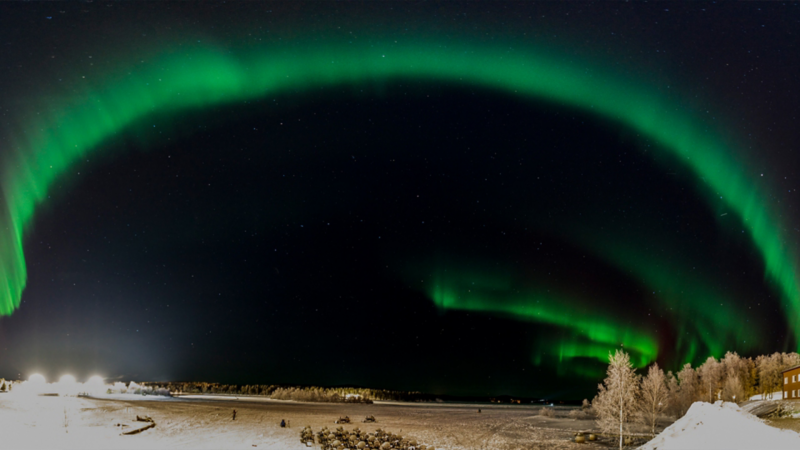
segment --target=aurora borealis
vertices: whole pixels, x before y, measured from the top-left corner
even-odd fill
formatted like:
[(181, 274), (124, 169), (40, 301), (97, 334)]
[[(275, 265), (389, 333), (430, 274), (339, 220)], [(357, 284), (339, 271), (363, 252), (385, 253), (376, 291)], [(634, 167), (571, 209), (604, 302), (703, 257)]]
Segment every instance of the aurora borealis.
[[(56, 236), (47, 226), (67, 218), (80, 195), (104, 198), (83, 206), (102, 209), (74, 214), (99, 219), (71, 229), (86, 228), (96, 238), (123, 232), (100, 228), (125, 167), (139, 167), (138, 178), (162, 157), (200, 158), (177, 172), (189, 172), (196, 184), (174, 187), (184, 202), (165, 207), (147, 235), (163, 236), (161, 254), (189, 278), (168, 239), (216, 242), (214, 249), (174, 243), (199, 260), (238, 261), (223, 265), (201, 277), (225, 298), (225, 284), (233, 277), (246, 288), (233, 301), (246, 310), (252, 302), (276, 330), (282, 327), (265, 316), (288, 301), (297, 309), (281, 322), (305, 324), (310, 310), (357, 303), (359, 312), (374, 308), (382, 321), (401, 313), (405, 321), (418, 314), (449, 323), (425, 345), (431, 351), (446, 345), (465, 345), (453, 355), (470, 355), (467, 344), (448, 343), (443, 332), (451, 325), (465, 332), (475, 327), (450, 323), (493, 320), (506, 322), (479, 339), (488, 346), (509, 345), (502, 358), (544, 373), (569, 374), (592, 380), (602, 368), (608, 352), (623, 344), (639, 368), (655, 361), (670, 368), (731, 350), (746, 353), (797, 348), (800, 330), (795, 214), (788, 203), (778, 201), (778, 185), (753, 169), (764, 153), (748, 143), (735, 118), (712, 94), (697, 96), (698, 75), (672, 68), (661, 69), (679, 80), (666, 86), (652, 75), (653, 61), (619, 60), (587, 49), (576, 54), (566, 53), (572, 43), (555, 44), (517, 24), (488, 38), (463, 26), (432, 25), (436, 21), (411, 8), (399, 18), (387, 18), (379, 10), (348, 16), (346, 33), (337, 28), (335, 19), (320, 27), (294, 15), (296, 24), (257, 28), (252, 21), (239, 31), (212, 31), (184, 24), (185, 40), (157, 39), (111, 49), (100, 44), (68, 49), (72, 54), (93, 56), (92, 69), (67, 63), (53, 70), (59, 80), (13, 94), (18, 107), (5, 116), (0, 167), (0, 324), (14, 322), (32, 303), (29, 294), (32, 250), (40, 271), (48, 258), (33, 244)], [(331, 261), (353, 253), (352, 269), (319, 262), (320, 268), (290, 278), (282, 263), (269, 260), (292, 242), (293, 255)], [(160, 204), (165, 182), (153, 177), (146, 185), (130, 179), (129, 190)], [(276, 280), (240, 279), (241, 261), (259, 261), (256, 273), (275, 273)], [(257, 170), (229, 161), (216, 167), (211, 161), (248, 150)], [(105, 237), (105, 262), (120, 259), (123, 239)], [(349, 378), (347, 369), (331, 382), (368, 383), (381, 377)], [(79, 257), (66, 255), (58, 263), (80, 273)], [(304, 173), (290, 188), (269, 179), (284, 180), (288, 172)], [(200, 194), (222, 178), (226, 195)], [(177, 291), (147, 293), (174, 305)], [(284, 115), (310, 128), (289, 132)], [(496, 229), (498, 236), (515, 235), (516, 243), (474, 230)], [(358, 117), (370, 138), (352, 135)], [(607, 165), (615, 159), (636, 161), (628, 168)], [(284, 227), (320, 234), (301, 239)], [(206, 211), (226, 211), (207, 216), (207, 228), (196, 225)], [(163, 286), (195, 282), (169, 276)], [(381, 245), (361, 242), (370, 233), (380, 236)], [(484, 160), (504, 160), (505, 168), (496, 170)], [(763, 313), (749, 310), (754, 302), (772, 308)], [(405, 164), (404, 173), (376, 161)], [(439, 219), (425, 219), (424, 211), (438, 211)], [(343, 161), (371, 167), (351, 170)], [(499, 331), (508, 327), (514, 346)], [(328, 232), (346, 219), (352, 225)], [(271, 133), (259, 140), (245, 133)], [(776, 316), (785, 332), (777, 337)], [(445, 389), (441, 378), (430, 389)], [(394, 245), (384, 243), (394, 229)], [(41, 271), (39, 280), (56, 278)], [(543, 257), (540, 248), (556, 248)]]
[[(624, 342), (636, 366), (643, 367), (656, 359), (658, 347), (657, 339), (635, 326), (621, 326), (598, 308), (594, 311), (585, 309), (592, 302), (572, 300), (566, 295), (544, 289), (538, 292), (514, 291), (510, 282), (502, 279), (487, 279), (485, 274), (456, 273), (456, 281), (443, 274), (439, 274), (429, 295), (440, 309), (481, 311), (505, 314), (514, 318), (554, 325), (568, 331), (572, 336), (567, 339), (561, 338), (557, 344), (559, 360), (579, 357), (592, 358), (602, 362), (607, 356), (607, 350)], [(564, 314), (565, 308), (574, 309), (572, 314)]]

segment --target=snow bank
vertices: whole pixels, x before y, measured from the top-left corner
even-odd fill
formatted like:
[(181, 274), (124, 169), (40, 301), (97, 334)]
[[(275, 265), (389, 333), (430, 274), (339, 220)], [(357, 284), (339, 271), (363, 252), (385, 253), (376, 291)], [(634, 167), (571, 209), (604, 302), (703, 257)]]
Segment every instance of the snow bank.
[(108, 386), (108, 389), (92, 393), (91, 396), (97, 398), (101, 398), (123, 400), (138, 399), (136, 400), (147, 399), (152, 396), (171, 398), (169, 390), (165, 388), (154, 388), (150, 386), (144, 386), (132, 381), (127, 386), (123, 383), (117, 382), (112, 386)]
[(644, 450), (661, 450), (718, 449), (733, 450), (770, 449), (774, 450), (791, 449), (800, 449), (800, 434), (792, 431), (776, 429), (767, 425), (754, 416), (742, 411), (737, 404), (719, 401), (714, 404), (703, 402), (695, 402), (685, 415), (652, 440), (639, 449)]
[(781, 389), (780, 391), (776, 391), (766, 396), (763, 396), (760, 394), (755, 395), (751, 396), (749, 400), (782, 400), (783, 398), (783, 392)]

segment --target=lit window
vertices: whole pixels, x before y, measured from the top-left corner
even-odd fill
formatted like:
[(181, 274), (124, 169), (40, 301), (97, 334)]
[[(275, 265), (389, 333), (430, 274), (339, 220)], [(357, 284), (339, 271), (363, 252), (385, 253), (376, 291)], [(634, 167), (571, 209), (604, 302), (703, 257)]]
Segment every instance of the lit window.
[(792, 378), (792, 383), (796, 382), (796, 375), (793, 375)]

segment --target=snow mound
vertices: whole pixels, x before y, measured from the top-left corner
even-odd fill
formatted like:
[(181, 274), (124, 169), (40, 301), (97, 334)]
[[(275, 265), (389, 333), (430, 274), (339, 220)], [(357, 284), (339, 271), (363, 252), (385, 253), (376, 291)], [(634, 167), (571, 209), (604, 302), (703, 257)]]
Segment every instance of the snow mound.
[(791, 449), (800, 449), (800, 434), (792, 431), (775, 429), (754, 416), (741, 410), (739, 406), (733, 403), (719, 401), (714, 404), (703, 402), (695, 402), (685, 415), (652, 440), (639, 449), (644, 450), (675, 450), (704, 449), (737, 450), (768, 449), (776, 450)]

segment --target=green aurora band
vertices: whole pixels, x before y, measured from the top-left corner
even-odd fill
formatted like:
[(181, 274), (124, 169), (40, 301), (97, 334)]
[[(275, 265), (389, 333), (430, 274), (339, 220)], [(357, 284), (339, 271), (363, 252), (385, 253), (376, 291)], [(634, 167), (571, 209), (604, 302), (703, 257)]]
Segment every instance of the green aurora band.
[[(0, 315), (9, 315), (19, 306), (27, 276), (22, 242), (38, 205), (45, 201), (54, 182), (67, 176), (71, 166), (92, 152), (102, 150), (113, 137), (147, 118), (170, 118), (182, 112), (276, 95), (305, 95), (322, 88), (347, 85), (376, 88), (402, 80), (477, 86), (539, 101), (547, 101), (577, 108), (630, 128), (652, 142), (658, 150), (688, 166), (700, 180), (706, 195), (721, 196), (742, 222), (765, 264), (765, 278), (779, 289), (785, 312), (795, 336), (800, 332), (800, 291), (797, 280), (796, 257), (783, 244), (784, 235), (777, 214), (767, 207), (769, 196), (752, 183), (723, 137), (713, 134), (700, 115), (683, 107), (681, 102), (619, 74), (607, 73), (585, 63), (577, 63), (542, 50), (505, 45), (500, 42), (441, 41), (431, 36), (399, 41), (372, 37), (368, 42), (328, 39), (233, 49), (201, 46), (166, 49), (146, 64), (120, 63), (118, 72), (105, 74), (98, 80), (82, 80), (76, 90), (62, 93), (55, 101), (52, 97), (21, 121), (11, 151), (3, 151), (1, 184), (6, 204), (0, 215)], [(534, 313), (557, 325), (564, 322), (555, 311), (529, 309), (524, 298), (511, 299), (504, 312), (527, 317)], [(589, 338), (605, 342), (605, 333), (618, 334), (612, 330), (588, 331)], [(655, 350), (648, 343), (639, 353), (649, 359)], [(446, 305), (447, 292), (442, 292), (436, 301)]]
[(451, 269), (441, 268), (435, 270), (427, 294), (441, 310), (482, 311), (557, 327), (563, 331), (554, 339), (555, 343), (542, 346), (533, 358), (533, 364), (539, 365), (546, 351), (559, 369), (568, 362), (574, 372), (573, 358), (585, 358), (597, 363), (594, 371), (586, 375), (596, 375), (605, 371), (609, 353), (623, 345), (630, 355), (633, 365), (641, 368), (654, 361), (659, 353), (657, 337), (643, 327), (630, 324), (599, 307), (598, 302), (575, 298), (568, 293), (552, 288), (543, 288), (540, 282), (535, 289), (527, 288), (513, 281), (509, 275), (488, 273), (484, 270), (475, 272), (456, 267)]

